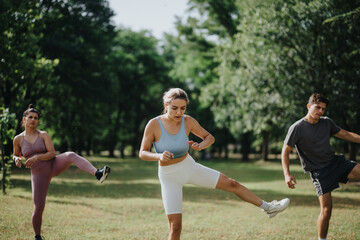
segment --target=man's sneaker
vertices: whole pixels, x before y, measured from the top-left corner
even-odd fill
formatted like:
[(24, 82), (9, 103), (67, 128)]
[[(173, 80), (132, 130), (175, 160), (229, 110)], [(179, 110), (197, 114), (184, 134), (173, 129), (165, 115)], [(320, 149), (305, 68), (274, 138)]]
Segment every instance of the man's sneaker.
[(290, 199), (286, 198), (279, 201), (275, 200), (270, 203), (269, 204), (269, 209), (267, 210), (262, 210), (269, 216), (267, 217), (272, 218), (274, 217), (279, 213), (285, 210), (288, 206), (290, 202)]
[(101, 183), (106, 180), (106, 179), (109, 174), (111, 169), (109, 168), (111, 167), (105, 166), (102, 168), (97, 169), (96, 173), (95, 174), (96, 177), (99, 181)]
[(46, 239), (40, 236), (41, 235), (36, 235), (34, 239), (37, 240), (44, 240)]

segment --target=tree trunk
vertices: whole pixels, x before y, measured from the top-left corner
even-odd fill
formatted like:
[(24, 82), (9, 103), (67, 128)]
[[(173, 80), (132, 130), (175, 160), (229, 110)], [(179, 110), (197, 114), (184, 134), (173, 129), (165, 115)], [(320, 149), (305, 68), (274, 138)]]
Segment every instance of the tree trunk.
[(67, 141), (63, 140), (65, 141), (61, 141), (60, 148), (61, 149), (59, 149), (61, 153), (66, 152), (68, 149), (68, 145)]
[(136, 157), (137, 156), (137, 152), (139, 149), (140, 148), (139, 143), (141, 141), (141, 137), (142, 137), (141, 133), (137, 132), (136, 137), (135, 137), (133, 142), (132, 145), (132, 157)]
[(124, 140), (121, 144), (120, 149), (121, 158), (125, 158), (125, 152), (124, 154), (125, 147), (125, 143)]
[(143, 133), (142, 129), (140, 132), (139, 126), (142, 120), (142, 116), (138, 115), (135, 122), (134, 129), (135, 136), (133, 140), (132, 147), (132, 157), (136, 157), (138, 151), (140, 147), (139, 143), (141, 142), (143, 134)]
[(131, 156), (135, 158), (136, 156), (137, 145), (136, 141), (133, 141), (132, 146), (132, 155)]
[(114, 150), (114, 144), (110, 144), (108, 151), (109, 151), (109, 157), (114, 158), (115, 157)]
[(77, 151), (80, 156), (82, 156), (82, 153), (85, 148), (84, 145), (84, 140), (82, 136), (80, 135), (77, 142)]
[(120, 127), (120, 122), (121, 110), (119, 106), (117, 113), (116, 120), (115, 118), (115, 123), (109, 123), (113, 125), (113, 129), (109, 132), (108, 141), (109, 158), (110, 157), (115, 157), (115, 155), (114, 153), (115, 147), (118, 141), (118, 134)]
[(248, 162), (249, 161), (250, 145), (249, 139), (250, 135), (248, 132), (246, 133), (244, 133), (242, 137), (241, 143), (241, 147), (242, 159), (244, 162)]
[(2, 185), (2, 193), (5, 194), (6, 194), (6, 183), (5, 185), (6, 177), (6, 170), (5, 155), (3, 144), (2, 133), (3, 129), (0, 128), (0, 148), (1, 154), (2, 164), (0, 169), (2, 170), (2, 181), (1, 179)]
[(269, 137), (269, 131), (263, 131), (262, 136), (263, 134), (262, 150), (261, 156), (262, 160), (267, 161), (268, 159), (268, 153)]
[[(12, 143), (11, 139), (7, 139), (7, 144), (3, 144), (5, 139), (8, 138), (4, 132), (6, 129), (1, 128), (3, 126), (0, 126), (0, 142), (1, 160), (1, 165), (0, 169), (2, 169), (2, 177), (1, 181), (2, 185), (2, 190), (3, 194), (6, 194), (6, 189), (7, 185), (6, 180), (8, 173), (8, 164), (10, 164), (10, 162), (14, 163), (14, 161), (11, 161), (9, 160), (12, 154)], [(10, 171), (9, 175), (11, 173)]]
[(226, 143), (224, 146), (225, 155), (225, 159), (228, 159), (229, 157), (229, 153), (228, 146)]
[(87, 156), (88, 156), (92, 155), (90, 154), (91, 148), (91, 140), (89, 136), (87, 143), (86, 144), (86, 152)]

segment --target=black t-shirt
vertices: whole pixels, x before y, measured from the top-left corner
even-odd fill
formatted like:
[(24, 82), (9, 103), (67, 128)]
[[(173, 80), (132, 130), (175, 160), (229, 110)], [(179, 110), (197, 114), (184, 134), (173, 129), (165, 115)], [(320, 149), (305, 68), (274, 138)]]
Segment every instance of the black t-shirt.
[(321, 117), (318, 123), (312, 125), (303, 118), (294, 123), (289, 129), (284, 143), (288, 145), (293, 148), (295, 146), (297, 151), (304, 171), (306, 172), (320, 169), (325, 167), (330, 164), (333, 159), (335, 152), (330, 143), (330, 137), (338, 132), (342, 129), (336, 125), (334, 121), (327, 117)]

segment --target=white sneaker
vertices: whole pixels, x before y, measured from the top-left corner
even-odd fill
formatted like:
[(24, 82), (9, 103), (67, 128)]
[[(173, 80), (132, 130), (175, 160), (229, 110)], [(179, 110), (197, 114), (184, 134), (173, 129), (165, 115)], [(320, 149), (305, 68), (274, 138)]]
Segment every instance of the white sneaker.
[(279, 213), (283, 211), (287, 208), (290, 203), (290, 199), (286, 198), (279, 201), (275, 200), (270, 203), (269, 204), (269, 209), (267, 210), (262, 210), (269, 216), (267, 217), (272, 218), (274, 217)]

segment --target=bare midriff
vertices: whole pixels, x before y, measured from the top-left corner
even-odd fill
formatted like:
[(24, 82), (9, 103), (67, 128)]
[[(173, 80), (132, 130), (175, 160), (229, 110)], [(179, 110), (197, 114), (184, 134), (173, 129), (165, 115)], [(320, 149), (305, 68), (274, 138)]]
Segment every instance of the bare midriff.
[(159, 161), (159, 165), (162, 166), (166, 166), (178, 163), (184, 160), (188, 155), (188, 153), (185, 154), (185, 155), (179, 158), (170, 159), (168, 162), (163, 162)]

